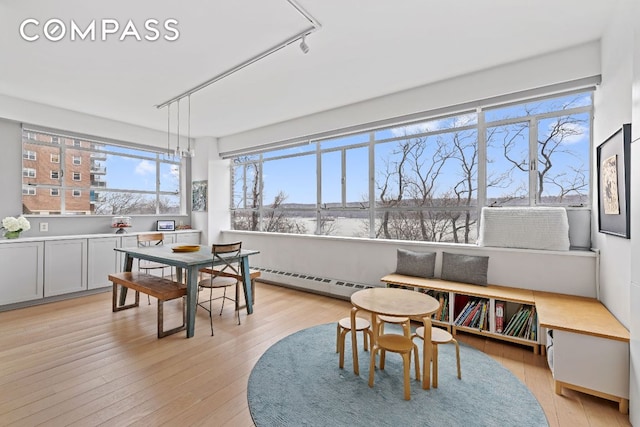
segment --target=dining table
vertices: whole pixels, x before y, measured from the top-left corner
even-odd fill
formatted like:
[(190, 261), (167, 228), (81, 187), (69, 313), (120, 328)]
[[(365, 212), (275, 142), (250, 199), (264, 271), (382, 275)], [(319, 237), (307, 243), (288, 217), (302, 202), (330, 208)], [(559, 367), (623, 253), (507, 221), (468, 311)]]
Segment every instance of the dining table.
[[(114, 248), (125, 255), (124, 271), (132, 271), (133, 259), (142, 259), (176, 267), (177, 281), (182, 282), (183, 269), (186, 273), (187, 296), (186, 301), (187, 306), (186, 319), (186, 335), (188, 339), (194, 336), (197, 304), (199, 270), (205, 267), (209, 267), (221, 264), (222, 261), (214, 262), (210, 247), (206, 245), (188, 245), (193, 249), (184, 250), (185, 245), (175, 244), (167, 244), (158, 246), (140, 247), (132, 247)], [(228, 261), (239, 261), (241, 267), (242, 283), (245, 299), (247, 314), (253, 314), (253, 296), (251, 292), (251, 283), (249, 263), (249, 256), (259, 254), (259, 250), (242, 249), (239, 255), (229, 254), (219, 254)], [(119, 304), (123, 305), (126, 298), (126, 288), (122, 288)]]
[[(431, 335), (431, 315), (439, 309), (440, 303), (434, 298), (424, 293), (406, 289), (374, 287), (357, 291), (350, 296), (353, 307), (350, 314), (351, 318), (351, 330), (355, 332), (356, 318), (357, 312), (361, 310), (369, 312), (371, 316), (371, 324), (374, 341), (379, 336), (379, 323), (378, 316), (406, 317), (421, 320), (424, 326), (423, 355), (423, 366), (422, 383), (423, 389), (429, 389), (431, 384), (431, 371), (430, 367), (432, 350)], [(354, 374), (359, 375), (358, 356), (356, 334), (351, 333)]]

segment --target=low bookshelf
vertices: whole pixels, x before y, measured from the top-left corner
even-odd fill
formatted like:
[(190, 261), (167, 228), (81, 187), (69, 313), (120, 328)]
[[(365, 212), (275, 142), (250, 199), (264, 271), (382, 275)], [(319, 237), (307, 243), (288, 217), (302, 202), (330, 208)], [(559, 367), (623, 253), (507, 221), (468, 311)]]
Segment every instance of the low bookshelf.
[[(547, 355), (554, 380), (555, 390), (558, 395), (566, 388), (617, 402), (621, 413), (629, 413), (629, 348), (630, 336), (628, 331), (607, 309), (601, 302), (593, 298), (492, 285), (484, 286), (395, 274), (382, 277), (381, 281), (392, 287), (401, 287), (431, 294), (443, 304), (440, 311), (435, 313), (433, 324), (445, 327), (454, 334), (459, 330), (532, 347), (536, 355), (545, 344), (553, 353)], [(465, 311), (471, 305), (479, 306), (470, 321), (465, 325)], [(553, 331), (553, 337), (547, 337), (547, 331)]]
[(455, 335), (459, 331), (486, 336), (531, 347), (536, 355), (540, 350), (539, 327), (535, 305), (534, 293), (530, 290), (493, 285), (481, 286), (435, 279), (431, 279), (397, 274), (393, 273), (383, 277), (381, 281), (392, 287), (402, 287), (429, 294), (441, 302), (442, 308), (433, 315), (432, 324), (444, 327)]

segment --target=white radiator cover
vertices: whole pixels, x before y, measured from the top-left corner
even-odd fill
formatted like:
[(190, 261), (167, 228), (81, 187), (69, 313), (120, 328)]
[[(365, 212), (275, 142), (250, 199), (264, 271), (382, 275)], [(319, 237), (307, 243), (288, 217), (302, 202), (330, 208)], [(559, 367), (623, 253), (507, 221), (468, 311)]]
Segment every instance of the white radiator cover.
[(370, 285), (342, 280), (290, 272), (266, 268), (256, 267), (252, 266), (252, 270), (258, 270), (261, 272), (260, 281), (263, 281), (292, 288), (348, 300), (353, 293), (359, 290), (375, 287)]

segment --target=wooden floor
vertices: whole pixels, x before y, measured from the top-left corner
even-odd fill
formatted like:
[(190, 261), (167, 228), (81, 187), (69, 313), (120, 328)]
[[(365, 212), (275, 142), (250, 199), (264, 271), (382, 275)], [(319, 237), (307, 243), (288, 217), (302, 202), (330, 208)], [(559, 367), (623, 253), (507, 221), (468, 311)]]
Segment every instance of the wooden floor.
[[(253, 316), (242, 315), (242, 326), (237, 326), (231, 307), (214, 319), (215, 337), (210, 336), (209, 319), (204, 311), (198, 309), (195, 338), (186, 340), (183, 332), (158, 340), (156, 336), (156, 308), (154, 299), (149, 306), (143, 297), (141, 307), (112, 314), (109, 293), (0, 313), (0, 425), (33, 426), (99, 425), (116, 426), (136, 425), (147, 426), (253, 426), (246, 399), (247, 380), (253, 366), (266, 349), (278, 340), (300, 329), (336, 320), (347, 315), (350, 306), (349, 302), (265, 284), (257, 283), (257, 302)], [(485, 352), (509, 369), (529, 387), (544, 409), (551, 426), (630, 426), (628, 416), (619, 414), (616, 403), (570, 391), (559, 397), (553, 391), (552, 378), (544, 357), (534, 355), (530, 349), (460, 333), (459, 338)], [(179, 321), (179, 300), (165, 304), (165, 325), (169, 327)]]

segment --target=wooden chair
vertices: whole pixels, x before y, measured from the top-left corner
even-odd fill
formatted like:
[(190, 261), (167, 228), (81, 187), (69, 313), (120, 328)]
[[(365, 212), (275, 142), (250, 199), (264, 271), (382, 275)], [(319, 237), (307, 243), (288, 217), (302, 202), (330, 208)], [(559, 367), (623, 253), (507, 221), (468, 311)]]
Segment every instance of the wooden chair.
[[(212, 314), (212, 300), (222, 299), (222, 306), (219, 315), (222, 315), (225, 300), (234, 301), (238, 324), (241, 325), (238, 300), (239, 300), (239, 277), (242, 277), (239, 257), (241, 250), (241, 242), (225, 244), (212, 244), (212, 263), (210, 268), (202, 269), (199, 271), (210, 276), (199, 281), (198, 285), (200, 290), (207, 287), (210, 291), (207, 308), (206, 301), (198, 301), (198, 305), (208, 312), (210, 319), (212, 336), (214, 336)], [(227, 288), (235, 285), (235, 299), (227, 297), (226, 292)], [(220, 297), (213, 298), (213, 289), (219, 289), (223, 288), (223, 295)], [(228, 262), (228, 257), (236, 259)]]
[(418, 351), (417, 345), (408, 337), (404, 335), (394, 334), (383, 334), (378, 336), (372, 347), (371, 354), (369, 377), (369, 387), (373, 387), (374, 383), (375, 369), (375, 363), (376, 353), (381, 351), (380, 360), (380, 370), (383, 370), (385, 365), (385, 352), (388, 351), (398, 353), (402, 356), (403, 364), (404, 400), (410, 400), (410, 376), (411, 352), (414, 351), (415, 375), (417, 380), (421, 380)]
[[(141, 234), (137, 235), (137, 243), (138, 247), (159, 246), (163, 245), (164, 237), (163, 233), (148, 233), (146, 234)], [(142, 271), (149, 275), (151, 270), (161, 270), (161, 277), (164, 277), (164, 269), (169, 268), (172, 274), (172, 267), (168, 265), (152, 261), (146, 260), (138, 259), (138, 271)], [(150, 305), (150, 297), (148, 294), (148, 302)]]
[[(452, 334), (445, 330), (437, 327), (431, 327), (432, 359), (432, 380), (434, 389), (438, 387), (438, 345), (441, 344), (454, 343), (456, 347), (457, 371), (457, 379), (461, 379), (460, 355), (458, 342), (452, 335)], [(416, 338), (416, 337), (424, 340), (424, 327), (419, 327), (413, 335), (411, 339)], [(426, 358), (426, 355), (422, 356)]]
[[(339, 367), (344, 368), (344, 355), (345, 337), (348, 332), (353, 332), (351, 329), (351, 317), (346, 317), (339, 320), (337, 324), (336, 352), (340, 353), (339, 362)], [(367, 351), (369, 347), (369, 342), (373, 343), (373, 337), (369, 321), (360, 317), (356, 317), (355, 333), (362, 330), (363, 334), (364, 350)]]

